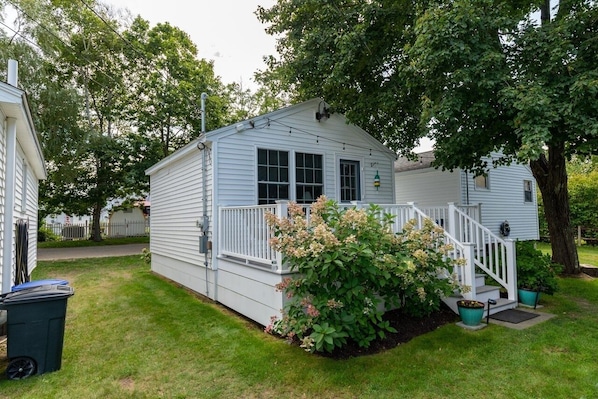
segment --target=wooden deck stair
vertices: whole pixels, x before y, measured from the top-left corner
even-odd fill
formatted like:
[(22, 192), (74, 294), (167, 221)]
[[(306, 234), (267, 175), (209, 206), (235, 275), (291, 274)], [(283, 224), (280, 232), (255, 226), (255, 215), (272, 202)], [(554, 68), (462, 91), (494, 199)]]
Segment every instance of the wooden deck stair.
[[(505, 299), (500, 297), (500, 287), (485, 284), (485, 274), (476, 274), (475, 282), (476, 300), (485, 303), (486, 306), (484, 314), (484, 318), (487, 316), (488, 308), (488, 299), (496, 300), (496, 304), (490, 306), (490, 316), (504, 310), (516, 308), (518, 304), (517, 301)], [(459, 294), (453, 295), (443, 299), (444, 303), (452, 309), (456, 313), (458, 313), (457, 302), (463, 298), (463, 296)]]

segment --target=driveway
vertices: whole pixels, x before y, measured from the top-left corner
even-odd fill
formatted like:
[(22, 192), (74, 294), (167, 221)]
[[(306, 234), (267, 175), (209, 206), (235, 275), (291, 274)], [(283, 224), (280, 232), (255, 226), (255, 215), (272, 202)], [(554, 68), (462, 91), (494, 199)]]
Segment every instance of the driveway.
[(106, 257), (114, 257), (132, 255), (141, 255), (143, 248), (149, 248), (149, 243), (143, 244), (109, 245), (101, 246), (97, 246), (70, 248), (38, 248), (37, 253), (37, 260), (41, 261), (52, 260), (77, 259), (83, 258)]

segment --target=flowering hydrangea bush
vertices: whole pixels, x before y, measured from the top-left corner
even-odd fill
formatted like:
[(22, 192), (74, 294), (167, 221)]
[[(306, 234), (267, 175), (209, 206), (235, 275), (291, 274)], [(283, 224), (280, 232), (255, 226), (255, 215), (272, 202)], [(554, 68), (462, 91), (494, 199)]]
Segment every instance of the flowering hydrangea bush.
[(448, 276), (447, 270), (452, 270), (452, 261), (444, 255), (452, 248), (442, 245), (442, 230), (430, 222), (415, 230), (415, 222), (408, 223), (401, 234), (393, 234), (391, 227), (394, 217), (381, 212), (380, 206), (371, 205), (366, 209), (340, 208), (337, 203), (322, 196), (313, 205), (308, 219), (302, 206), (294, 203), (289, 203), (289, 218), (280, 218), (270, 213), (266, 218), (274, 236), (270, 243), (274, 249), (283, 253), (285, 260), (296, 274), (278, 285), (277, 289), (286, 293), (287, 300), (281, 320), (274, 318), (265, 331), (279, 334), (291, 340), (298, 340), (307, 351), (332, 351), (351, 340), (366, 348), (378, 337), (384, 337), (386, 332), (394, 331), (382, 317), (386, 308), (402, 307), (410, 314), (425, 315), (439, 308), (441, 297), (450, 293), (456, 288), (455, 280)]

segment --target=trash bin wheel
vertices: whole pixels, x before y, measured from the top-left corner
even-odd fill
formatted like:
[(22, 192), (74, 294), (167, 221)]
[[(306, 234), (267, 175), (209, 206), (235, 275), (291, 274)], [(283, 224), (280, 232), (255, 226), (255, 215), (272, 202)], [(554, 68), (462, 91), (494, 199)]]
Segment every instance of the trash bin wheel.
[(37, 366), (35, 361), (28, 357), (18, 357), (11, 360), (6, 370), (6, 374), (9, 379), (14, 380), (18, 380), (23, 379), (35, 374)]

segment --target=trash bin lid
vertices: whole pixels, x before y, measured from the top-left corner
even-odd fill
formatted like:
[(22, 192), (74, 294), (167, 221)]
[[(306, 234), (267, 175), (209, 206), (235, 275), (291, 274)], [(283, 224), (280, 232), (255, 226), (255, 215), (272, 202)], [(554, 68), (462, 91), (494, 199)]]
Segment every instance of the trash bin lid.
[(0, 301), (0, 306), (29, 302), (39, 302), (63, 299), (74, 295), (74, 288), (67, 285), (42, 285), (35, 287), (19, 291), (11, 292), (2, 295), (2, 299)]
[(18, 291), (44, 285), (68, 285), (68, 281), (60, 279), (46, 279), (42, 280), (36, 280), (16, 285), (12, 287), (11, 291)]

